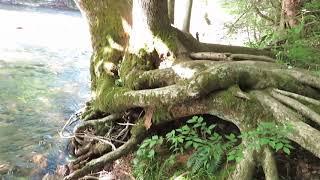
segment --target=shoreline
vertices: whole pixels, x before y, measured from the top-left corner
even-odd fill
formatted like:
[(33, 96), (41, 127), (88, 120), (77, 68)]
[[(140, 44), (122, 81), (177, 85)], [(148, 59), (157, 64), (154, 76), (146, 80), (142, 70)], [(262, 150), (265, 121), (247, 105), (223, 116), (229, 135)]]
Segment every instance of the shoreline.
[(72, 7), (64, 5), (52, 3), (36, 3), (24, 2), (16, 1), (0, 0), (0, 5), (14, 6), (23, 8), (27, 8), (42, 9), (42, 8), (47, 9), (59, 10), (70, 11), (79, 12), (79, 9), (75, 6), (76, 7)]

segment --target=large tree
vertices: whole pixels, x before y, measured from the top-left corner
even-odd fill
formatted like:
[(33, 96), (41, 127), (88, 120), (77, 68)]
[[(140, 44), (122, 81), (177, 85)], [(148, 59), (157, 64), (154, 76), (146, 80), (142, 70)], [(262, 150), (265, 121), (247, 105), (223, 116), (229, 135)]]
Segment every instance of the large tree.
[[(320, 124), (320, 77), (308, 71), (299, 69), (290, 69), (274, 62), (272, 53), (262, 50), (242, 47), (200, 43), (187, 33), (177, 30), (169, 24), (167, 1), (153, 0), (117, 0), (78, 0), (77, 3), (89, 24), (92, 42), (93, 52), (90, 69), (91, 75), (92, 99), (87, 105), (86, 111), (82, 115), (84, 122), (77, 127), (75, 136), (72, 140), (74, 154), (78, 157), (70, 166), (74, 171), (64, 179), (76, 179), (97, 170), (101, 169), (106, 163), (111, 162), (130, 152), (159, 125), (168, 124), (184, 117), (199, 114), (210, 114), (235, 124), (243, 132), (255, 129), (260, 122), (270, 121), (280, 125), (291, 123), (294, 131), (287, 134), (287, 138), (295, 142), (318, 157), (320, 157), (320, 132), (314, 127), (307, 124), (304, 120), (309, 119)], [(241, 142), (244, 146), (244, 157), (237, 165), (230, 178), (237, 179), (250, 179), (256, 166), (261, 163), (267, 179), (278, 179), (276, 164), (273, 155), (268, 147), (264, 147), (258, 152), (246, 147), (248, 142), (244, 137)]]

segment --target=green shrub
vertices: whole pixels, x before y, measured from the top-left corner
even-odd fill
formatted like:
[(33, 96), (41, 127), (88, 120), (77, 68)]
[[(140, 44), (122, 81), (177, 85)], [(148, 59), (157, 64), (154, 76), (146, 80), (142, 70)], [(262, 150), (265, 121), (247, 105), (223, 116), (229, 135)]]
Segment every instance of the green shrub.
[[(215, 124), (208, 125), (202, 117), (195, 116), (190, 119), (181, 127), (168, 132), (165, 137), (153, 136), (142, 143), (136, 153), (133, 163), (133, 171), (137, 179), (168, 179), (176, 174), (188, 179), (222, 179), (228, 175), (234, 168), (231, 164), (241, 161), (243, 157), (243, 144), (237, 145), (241, 142), (241, 138), (247, 138), (249, 143), (247, 147), (259, 151), (264, 146), (269, 146), (276, 151), (281, 150), (287, 154), (290, 154), (290, 150), (293, 148), (285, 136), (292, 131), (291, 126), (279, 126), (274, 123), (260, 123), (257, 128), (251, 131), (245, 132), (238, 136), (233, 134), (225, 135), (221, 135), (214, 131), (216, 126)], [(188, 159), (185, 167), (177, 167), (176, 157), (180, 154), (184, 154), (188, 152), (192, 152)], [(169, 149), (166, 155), (160, 154), (161, 149)], [(226, 161), (229, 166), (225, 166), (221, 168)]]

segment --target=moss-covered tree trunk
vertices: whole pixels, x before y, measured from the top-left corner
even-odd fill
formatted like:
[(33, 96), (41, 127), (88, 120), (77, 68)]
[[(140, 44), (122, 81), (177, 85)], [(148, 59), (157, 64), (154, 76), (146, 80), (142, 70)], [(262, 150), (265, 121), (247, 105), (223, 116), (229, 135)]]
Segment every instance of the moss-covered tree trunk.
[[(106, 163), (110, 163), (131, 151), (156, 127), (161, 124), (173, 122), (183, 117), (199, 114), (210, 114), (233, 123), (243, 132), (255, 129), (260, 122), (271, 121), (280, 126), (291, 122), (294, 131), (286, 136), (320, 158), (320, 133), (316, 127), (306, 124), (303, 119), (309, 119), (319, 124), (320, 100), (320, 77), (308, 71), (296, 69), (289, 69), (285, 66), (276, 64), (270, 52), (262, 50), (231, 46), (200, 43), (191, 36), (170, 26), (167, 1), (149, 0), (134, 0), (130, 2), (126, 0), (113, 1), (109, 0), (79, 0), (78, 4), (89, 23), (94, 53), (91, 59), (92, 99), (82, 116), (84, 121), (75, 131), (75, 137), (71, 140), (74, 154), (79, 158), (70, 164), (72, 171), (65, 179), (76, 179), (104, 167)], [(258, 152), (247, 147), (247, 140), (243, 138), (242, 143), (245, 147), (243, 160), (237, 164), (235, 171), (230, 175), (229, 179), (250, 179), (255, 166), (262, 165), (267, 179), (277, 179), (278, 177), (273, 155), (268, 148), (264, 147)]]

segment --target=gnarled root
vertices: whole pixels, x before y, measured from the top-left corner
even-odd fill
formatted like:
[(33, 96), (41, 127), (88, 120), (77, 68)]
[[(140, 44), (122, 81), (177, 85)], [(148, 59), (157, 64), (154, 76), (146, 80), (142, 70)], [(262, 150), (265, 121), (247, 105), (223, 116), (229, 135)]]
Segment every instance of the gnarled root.
[(94, 159), (88, 162), (85, 166), (80, 169), (75, 171), (69, 175), (64, 178), (66, 180), (79, 178), (91, 173), (93, 170), (98, 169), (102, 169), (105, 164), (113, 161), (128, 153), (134, 149), (141, 141), (144, 137), (145, 135), (143, 129), (139, 134), (135, 135), (132, 136), (126, 143), (122, 145), (118, 148), (96, 159)]
[(232, 174), (228, 179), (232, 180), (239, 179), (251, 179), (253, 175), (255, 166), (256, 166), (256, 163), (254, 159), (254, 151), (249, 149), (245, 149), (243, 153), (244, 154), (244, 158), (236, 165), (236, 168)]
[(259, 161), (262, 166), (266, 179), (267, 180), (277, 180), (279, 179), (278, 172), (275, 159), (272, 151), (267, 147), (264, 147), (262, 151), (262, 155)]
[(255, 92), (256, 96), (261, 103), (266, 107), (271, 110), (272, 113), (276, 120), (280, 123), (284, 124), (289, 123), (292, 127), (293, 125), (294, 132), (288, 134), (288, 138), (297, 143), (314, 154), (316, 156), (320, 159), (320, 144), (317, 142), (320, 142), (320, 131), (303, 122), (303, 117), (302, 117), (275, 99), (268, 95), (261, 92)]
[[(184, 62), (175, 65), (170, 68), (147, 71), (138, 73), (136, 78), (133, 72), (132, 78), (136, 80), (135, 88), (131, 89), (122, 88), (118, 91), (111, 89), (101, 96), (111, 97), (105, 107), (99, 107), (106, 112), (120, 112), (134, 108), (155, 108), (154, 114), (161, 112), (161, 116), (153, 117), (149, 124), (155, 126), (184, 117), (199, 114), (210, 114), (233, 123), (243, 132), (256, 128), (260, 122), (271, 121), (279, 125), (291, 124), (295, 132), (287, 134), (288, 138), (313, 153), (316, 157), (320, 158), (320, 131), (304, 122), (304, 118), (320, 123), (318, 111), (319, 105), (319, 87), (320, 78), (311, 74), (304, 75), (298, 74), (293, 75), (297, 70), (289, 70), (269, 62), (245, 61), (226, 61), (220, 62), (199, 60)], [(104, 118), (86, 121), (77, 128), (73, 142), (77, 145), (75, 154), (79, 156), (75, 164), (80, 164), (77, 169), (64, 179), (75, 179), (90, 173), (94, 169), (101, 169), (105, 164), (113, 161), (133, 150), (143, 139), (148, 133), (142, 122), (142, 114), (140, 110), (133, 120), (124, 119), (122, 113), (110, 115)], [(243, 160), (236, 165), (236, 169), (229, 178), (234, 179), (250, 179), (256, 166), (261, 165), (267, 179), (279, 179), (275, 160), (271, 151), (268, 147), (264, 147), (258, 152), (247, 147), (247, 143), (242, 142), (245, 148)], [(169, 72), (168, 79), (161, 78), (164, 72)], [(97, 144), (104, 144), (104, 150), (100, 151)], [(250, 56), (250, 58), (259, 58), (267, 61), (264, 57)]]

